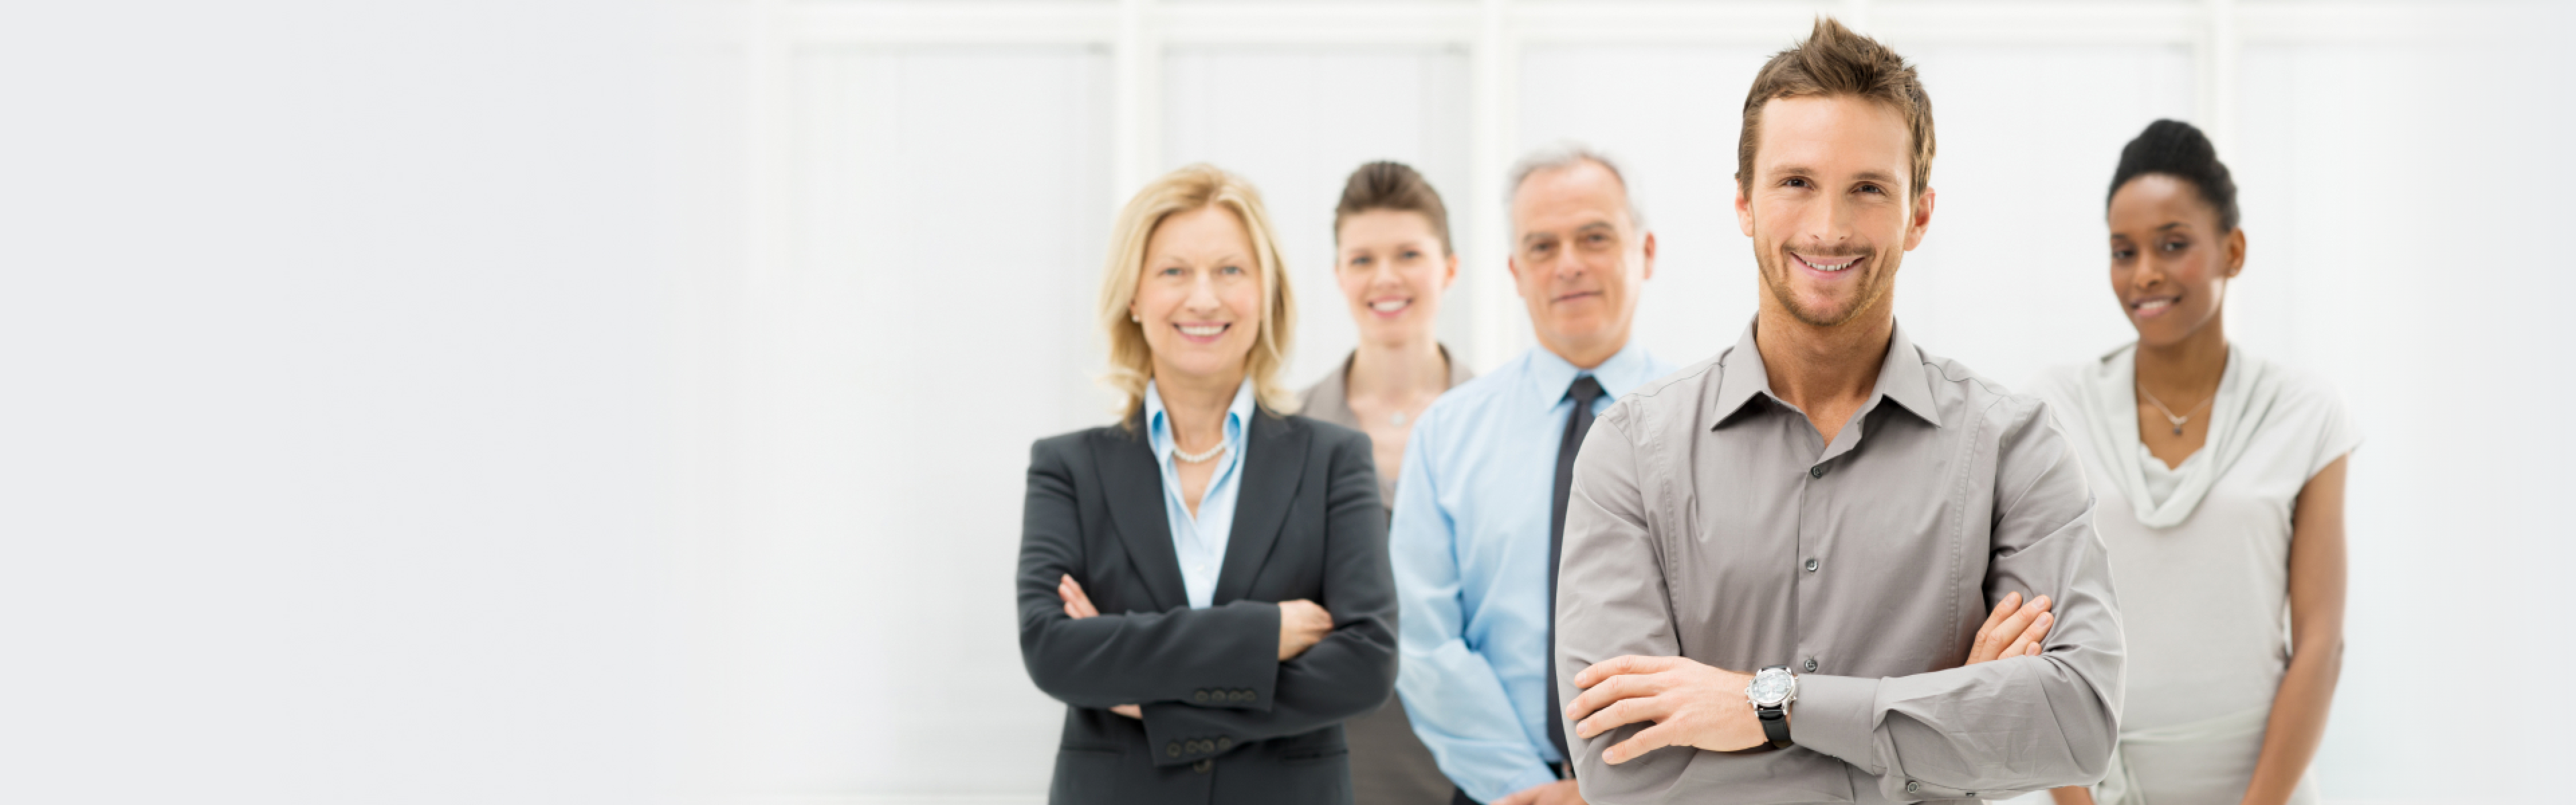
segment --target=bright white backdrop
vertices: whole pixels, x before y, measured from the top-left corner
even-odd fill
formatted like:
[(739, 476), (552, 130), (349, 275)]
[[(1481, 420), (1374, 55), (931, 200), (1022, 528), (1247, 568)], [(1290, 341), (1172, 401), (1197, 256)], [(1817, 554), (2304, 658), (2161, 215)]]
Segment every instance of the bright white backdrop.
[(1350, 345), (1348, 322), (1323, 279), (1332, 194), (1360, 160), (1410, 160), (1450, 196), (1465, 263), (1442, 333), (1481, 367), (1526, 345), (1526, 324), (1495, 260), (1503, 166), (1525, 147), (1566, 136), (1625, 158), (1665, 250), (1639, 337), (1683, 361), (1726, 344), (1752, 309), (1748, 254), (1727, 210), (1736, 105), (1757, 61), (1831, 11), (1917, 58), (1939, 109), (1941, 217), (1899, 284), (1900, 313), (1925, 343), (2008, 383), (2120, 341), (2099, 262), (2100, 196), (2119, 143), (2156, 115), (2211, 126), (2243, 184), (2254, 259), (2231, 304), (2232, 332), (2249, 347), (2332, 377), (2370, 433), (2354, 469), (2352, 651), (2318, 776), (2336, 802), (2546, 802), (2570, 749), (2568, 543), (2567, 353), (2555, 342), (2576, 266), (2554, 242), (2573, 213), (2560, 49), (2568, 7), (2356, 0), (1968, 0), (1290, 3), (1168, 0), (558, 0), (137, 2), (0, 6), (0, 563), (0, 802), (426, 802), (1021, 803), (1039, 799), (1061, 711), (1028, 685), (1015, 649), (1010, 583), (1027, 442), (1107, 418), (1089, 316), (1108, 221), (1124, 190), (1179, 162), (1206, 159), (1246, 173), (1268, 193), (1307, 304), (1295, 374), (1309, 379)]
[[(1729, 210), (1738, 106), (1755, 67), (1822, 12), (1840, 15), (1918, 60), (1938, 111), (1940, 214), (1899, 284), (1899, 314), (1922, 342), (2008, 383), (2116, 347), (2127, 332), (2107, 293), (2099, 216), (2118, 147), (2155, 117), (2190, 119), (2215, 132), (2242, 182), (2253, 255), (2231, 305), (2231, 333), (2251, 350), (2321, 372), (2339, 384), (2372, 437), (2354, 463), (2352, 657), (2318, 776), (2335, 801), (2484, 801), (2537, 787), (2569, 740), (2546, 727), (2576, 713), (2562, 700), (2515, 696), (2570, 656), (2541, 613), (2566, 611), (2545, 589), (2570, 533), (2533, 500), (2570, 477), (2544, 454), (2569, 440), (2460, 393), (2536, 402), (2568, 390), (2540, 349), (2546, 302), (2570, 288), (2563, 257), (2536, 257), (2528, 272), (2474, 256), (2547, 234), (2565, 215), (2561, 89), (2529, 80), (2538, 63), (2495, 33), (2544, 25), (2549, 8), (2422, 3), (2098, 2), (1567, 3), (1524, 1), (1309, 4), (1130, 0), (1092, 3), (774, 3), (753, 6), (749, 295), (735, 314), (750, 338), (731, 359), (751, 373), (736, 417), (707, 425), (740, 436), (741, 480), (713, 526), (732, 557), (722, 626), (736, 670), (715, 691), (719, 791), (755, 799), (1022, 801), (1041, 792), (1060, 714), (1019, 669), (1009, 601), (1025, 443), (1106, 419), (1090, 308), (1106, 224), (1125, 191), (1160, 171), (1202, 159), (1249, 176), (1268, 196), (1304, 306), (1292, 374), (1302, 383), (1337, 363), (1354, 334), (1329, 280), (1329, 210), (1344, 175), (1362, 161), (1388, 157), (1417, 165), (1449, 196), (1464, 258), (1441, 332), (1481, 369), (1527, 346), (1526, 323), (1497, 258), (1502, 168), (1526, 147), (1571, 137), (1623, 158), (1663, 249), (1638, 336), (1668, 358), (1691, 361), (1731, 342), (1753, 309), (1749, 253)], [(2471, 674), (2444, 705), (2426, 686), (2442, 669)]]

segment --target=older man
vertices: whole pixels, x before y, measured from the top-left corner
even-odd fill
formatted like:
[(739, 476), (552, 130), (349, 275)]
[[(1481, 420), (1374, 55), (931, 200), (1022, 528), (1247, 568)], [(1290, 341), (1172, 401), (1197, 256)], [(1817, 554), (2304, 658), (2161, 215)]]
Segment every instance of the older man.
[(1898, 265), (1929, 228), (1935, 197), (1927, 185), (1934, 145), (1930, 103), (1911, 66), (1882, 45), (1822, 19), (1811, 38), (1763, 67), (1745, 104), (1736, 212), (1755, 249), (1762, 291), (1756, 320), (1733, 348), (1629, 394), (1601, 416), (1582, 449), (1563, 548), (1560, 659), (1585, 796), (1595, 802), (1888, 802), (1987, 798), (2102, 779), (2116, 732), (2123, 674), (2121, 629), (2081, 467), (2037, 398), (2012, 394), (1912, 342), (1891, 312)]
[(1513, 240), (1509, 265), (1539, 344), (1495, 371), (1452, 389), (1426, 410), (1413, 430), (1397, 494), (1389, 540), (1400, 599), (1400, 695), (1415, 730), (1457, 789), (1456, 801), (1515, 805), (1577, 803), (1551, 667), (1554, 575), (1576, 452), (1596, 414), (1618, 396), (1672, 369), (1630, 341), (1639, 292), (1653, 271), (1656, 247), (1614, 162), (1576, 145), (1536, 153), (1513, 169), (1510, 202)]

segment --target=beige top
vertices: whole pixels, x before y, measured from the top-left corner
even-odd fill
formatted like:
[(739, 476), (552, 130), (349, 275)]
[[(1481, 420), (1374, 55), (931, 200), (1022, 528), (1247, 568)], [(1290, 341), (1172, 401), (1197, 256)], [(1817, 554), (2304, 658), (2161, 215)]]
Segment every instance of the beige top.
[[(1355, 352), (1340, 367), (1300, 393), (1301, 415), (1365, 432), (1365, 428), (1349, 406), (1346, 386), (1347, 376), (1355, 356)], [(1474, 378), (1474, 372), (1457, 359), (1443, 345), (1439, 348), (1449, 369), (1448, 388), (1454, 388)], [(1380, 467), (1378, 475), (1382, 502), (1391, 513), (1394, 505), (1396, 485), (1400, 467)]]
[[(1558, 603), (1558, 677), (1567, 701), (1579, 694), (1570, 681), (1588, 665), (1622, 655), (1679, 656), (1742, 673), (1782, 665), (1799, 675), (1790, 749), (1723, 753), (1685, 748), (1662, 749), (1615, 767), (1602, 763), (1600, 751), (1649, 725), (1629, 725), (1576, 746), (1577, 777), (1589, 802), (1882, 802), (1989, 798), (2100, 779), (2112, 752), (2123, 685), (2123, 640), (2106, 555), (2092, 527), (2093, 505), (2076, 455), (2038, 398), (2011, 394), (1951, 361), (1919, 351), (1898, 327), (1870, 398), (1829, 445), (1794, 407), (1773, 395), (1750, 327), (1735, 347), (1629, 394), (1600, 416), (1581, 449), (1565, 528)], [(2052, 596), (2057, 620), (2043, 654), (1961, 667), (1986, 611), (2015, 591)]]

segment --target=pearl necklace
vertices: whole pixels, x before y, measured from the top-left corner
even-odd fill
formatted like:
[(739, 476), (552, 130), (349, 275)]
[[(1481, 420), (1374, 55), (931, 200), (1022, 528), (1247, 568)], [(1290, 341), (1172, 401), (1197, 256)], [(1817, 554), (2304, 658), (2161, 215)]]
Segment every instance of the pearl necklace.
[(1193, 453), (1181, 449), (1178, 445), (1177, 438), (1174, 438), (1172, 444), (1173, 454), (1175, 458), (1185, 463), (1201, 463), (1212, 459), (1223, 453), (1229, 445), (1222, 441), (1203, 452)]

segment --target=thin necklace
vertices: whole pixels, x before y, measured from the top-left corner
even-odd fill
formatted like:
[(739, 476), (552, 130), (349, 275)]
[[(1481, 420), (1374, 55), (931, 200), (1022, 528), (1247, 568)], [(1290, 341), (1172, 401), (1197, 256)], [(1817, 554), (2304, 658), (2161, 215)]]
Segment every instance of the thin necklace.
[[(2136, 386), (2138, 392), (2146, 397), (2162, 414), (2172, 426), (2172, 435), (2181, 436), (2184, 432), (2184, 426), (2190, 420), (2191, 415), (2177, 416), (2141, 384)], [(2192, 415), (2196, 415), (2214, 401), (2214, 392), (2210, 397), (2205, 399), (2203, 403), (2192, 410)]]

